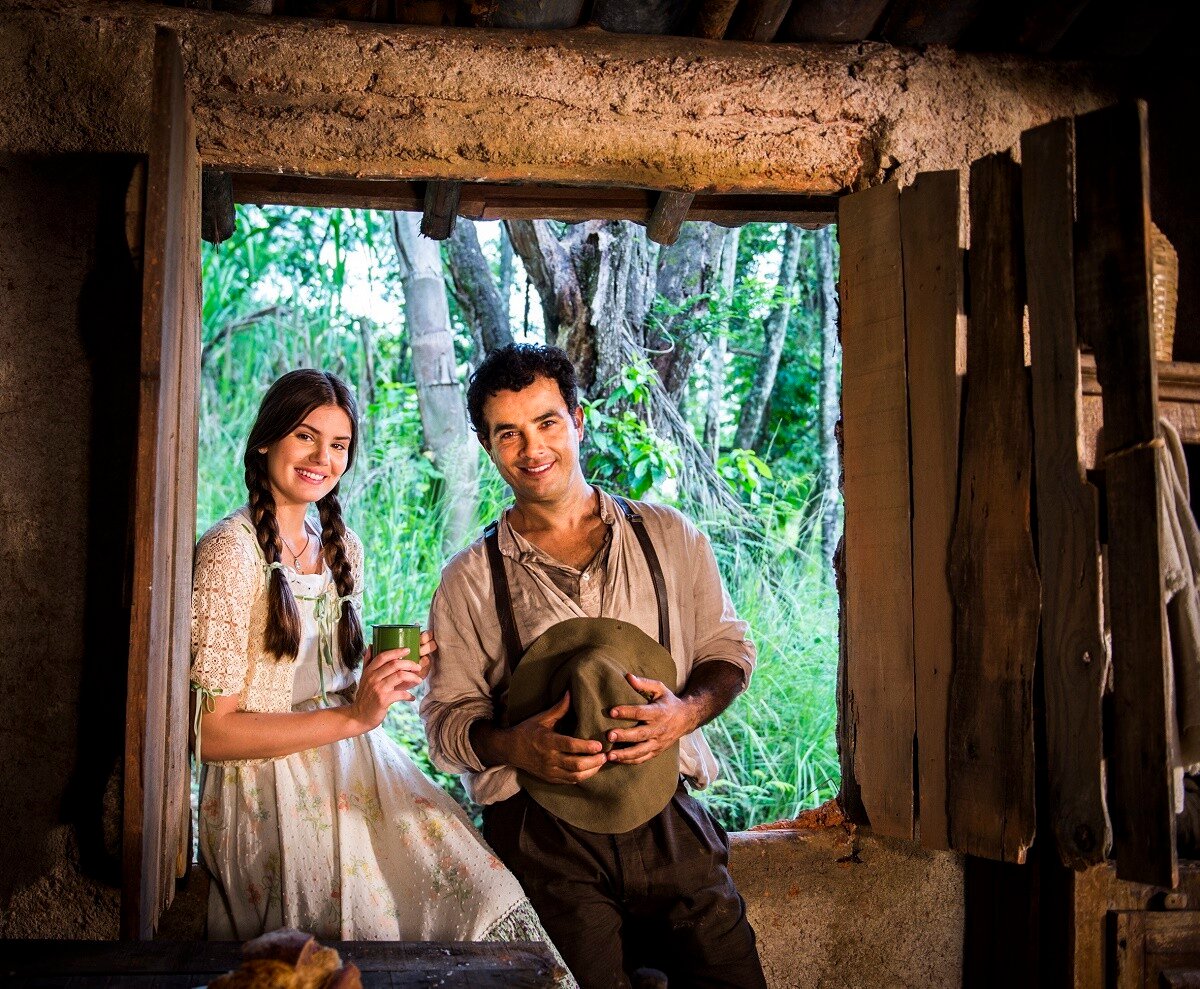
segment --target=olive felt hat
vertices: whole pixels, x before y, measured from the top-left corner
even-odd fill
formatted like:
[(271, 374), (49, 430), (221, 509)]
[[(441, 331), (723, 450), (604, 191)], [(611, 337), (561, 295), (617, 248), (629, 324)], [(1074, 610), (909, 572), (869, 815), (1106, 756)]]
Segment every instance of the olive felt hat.
[[(677, 669), (669, 652), (637, 626), (610, 618), (574, 618), (550, 627), (526, 649), (511, 678), (507, 698), (507, 724), (516, 724), (555, 705), (569, 689), (572, 707), (555, 729), (559, 733), (602, 742), (606, 752), (614, 747), (606, 736), (611, 729), (635, 726), (638, 722), (610, 718), (612, 707), (645, 704), (648, 699), (629, 684), (624, 674), (662, 681), (670, 690), (677, 690)], [(608, 763), (587, 780), (577, 784), (548, 783), (518, 769), (518, 782), (538, 804), (568, 824), (593, 833), (624, 833), (650, 820), (668, 804), (679, 783), (678, 742), (642, 764)]]

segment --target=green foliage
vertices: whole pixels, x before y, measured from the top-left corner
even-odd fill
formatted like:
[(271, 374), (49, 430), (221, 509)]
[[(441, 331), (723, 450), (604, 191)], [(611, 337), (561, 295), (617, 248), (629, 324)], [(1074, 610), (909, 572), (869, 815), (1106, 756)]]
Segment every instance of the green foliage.
[(761, 503), (763, 482), (772, 480), (774, 476), (769, 466), (751, 450), (735, 449), (719, 457), (716, 465), (718, 472), (734, 490), (738, 492), (745, 501), (756, 507)]
[[(348, 522), (363, 539), (367, 559), (364, 621), (425, 621), (442, 564), (444, 525), (436, 492), (441, 477), (422, 450), (422, 431), (400, 301), (398, 268), (386, 213), (239, 207), (238, 232), (229, 242), (203, 252), (205, 354), (201, 398), (198, 524), (200, 532), (245, 501), (241, 450), (261, 397), (272, 380), (294, 367), (313, 366), (336, 371), (354, 386), (364, 412), (358, 459), (341, 486)], [(815, 459), (812, 428), (820, 348), (802, 280), (767, 432), (768, 442), (753, 451), (729, 450), (717, 467), (765, 526), (741, 532), (723, 518), (697, 520), (710, 538), (736, 611), (748, 623), (759, 653), (758, 669), (748, 690), (705, 731), (721, 765), (721, 778), (701, 796), (731, 829), (787, 817), (837, 792), (834, 689), (837, 655), (837, 600), (820, 562), (819, 535), (801, 508), (810, 499)], [(654, 370), (639, 360), (607, 383), (605, 397), (585, 405), (588, 424), (587, 472), (613, 490), (668, 499), (678, 476), (679, 452), (645, 421)], [(742, 230), (738, 284), (731, 299), (713, 292), (691, 329), (710, 338), (727, 327), (731, 347), (755, 349), (775, 291), (766, 260), (781, 242), (782, 225), (751, 224)], [(399, 705), (390, 712), (385, 728), (427, 774), (466, 804), (461, 782), (432, 767), (414, 705)], [(508, 489), (484, 460), (478, 523), (492, 520), (508, 501)], [(751, 367), (734, 355), (725, 388), (726, 432), (730, 433)], [(454, 308), (456, 353), (474, 356), (467, 321)], [(365, 293), (375, 298), (374, 309), (359, 305)]]
[(590, 452), (585, 466), (591, 480), (608, 489), (623, 491), (639, 500), (651, 489), (660, 490), (667, 479), (678, 475), (678, 453), (674, 444), (660, 437), (645, 416), (650, 405), (651, 387), (655, 372), (644, 357), (626, 367), (606, 383), (609, 393), (602, 401), (583, 401)]

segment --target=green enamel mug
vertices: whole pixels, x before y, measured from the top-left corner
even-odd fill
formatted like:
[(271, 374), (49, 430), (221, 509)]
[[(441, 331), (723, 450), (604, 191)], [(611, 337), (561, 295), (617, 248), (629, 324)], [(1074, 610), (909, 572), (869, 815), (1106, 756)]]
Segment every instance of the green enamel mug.
[(372, 655), (377, 656), (382, 652), (387, 650), (407, 647), (411, 652), (407, 658), (414, 662), (419, 662), (421, 628), (420, 624), (373, 624)]

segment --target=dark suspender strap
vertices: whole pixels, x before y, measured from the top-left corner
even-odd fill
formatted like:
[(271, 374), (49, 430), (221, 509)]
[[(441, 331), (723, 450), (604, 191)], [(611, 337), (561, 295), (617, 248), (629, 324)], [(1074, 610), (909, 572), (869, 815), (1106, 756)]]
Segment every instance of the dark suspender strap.
[(659, 560), (651, 540), (645, 527), (643, 517), (635, 511), (630, 503), (622, 497), (614, 496), (614, 500), (618, 503), (632, 527), (643, 552), (652, 577), (658, 606), (659, 622), (659, 643), (670, 653), (669, 614), (665, 581)]
[(493, 521), (485, 530), (485, 544), (491, 573), (496, 610), (502, 635), (502, 641), (505, 654), (505, 663), (510, 674), (514, 670), (522, 655), (522, 648), (512, 604), (510, 588), (505, 569), (498, 539), (498, 521)]

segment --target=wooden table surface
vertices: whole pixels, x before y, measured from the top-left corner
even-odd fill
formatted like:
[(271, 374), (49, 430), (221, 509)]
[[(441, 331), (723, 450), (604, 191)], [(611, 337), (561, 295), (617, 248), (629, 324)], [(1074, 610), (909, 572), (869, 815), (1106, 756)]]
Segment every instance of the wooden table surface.
[[(32, 940), (0, 941), (0, 985), (31, 989), (54, 986), (81, 989), (120, 987), (135, 989), (188, 989), (206, 984), (209, 979), (237, 967), (240, 960), (240, 942), (143, 942)], [(553, 987), (556, 967), (546, 946), (535, 943), (338, 942), (322, 941), (360, 968), (364, 987), (447, 987)]]

